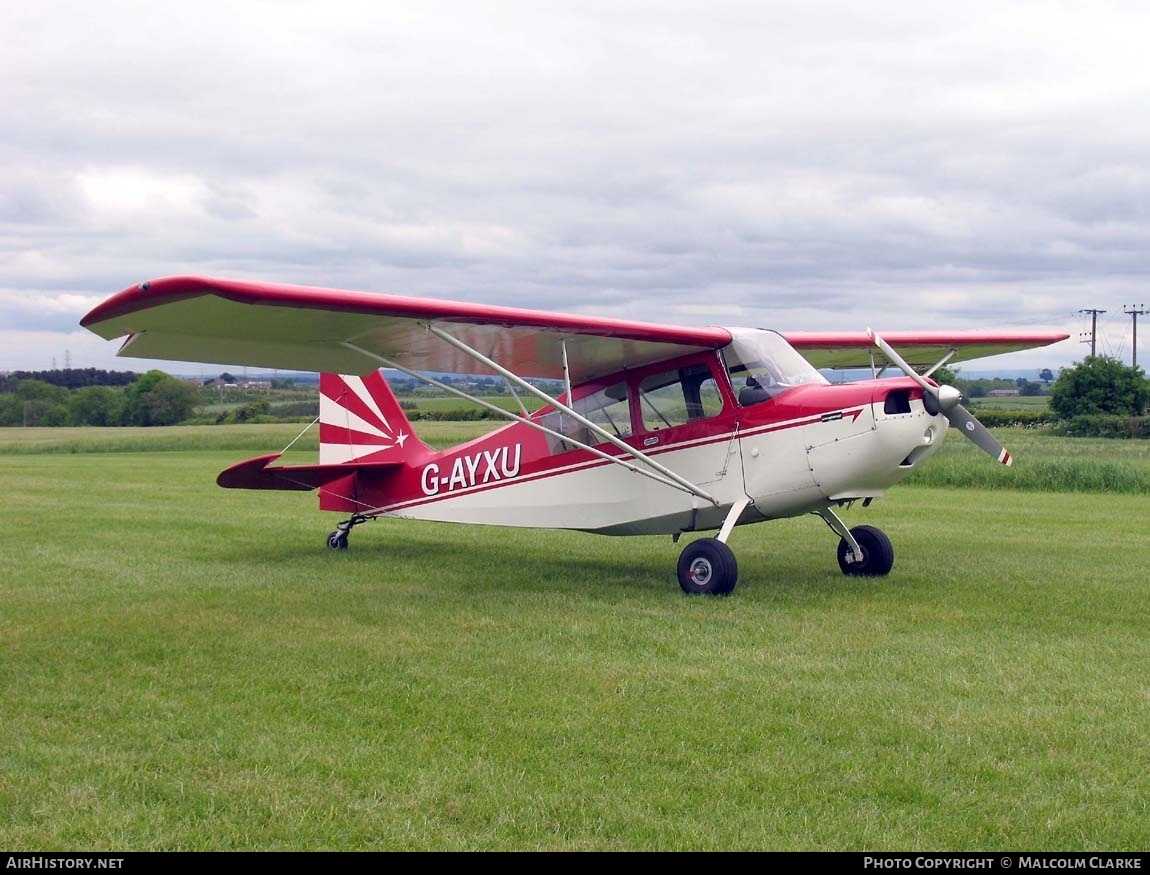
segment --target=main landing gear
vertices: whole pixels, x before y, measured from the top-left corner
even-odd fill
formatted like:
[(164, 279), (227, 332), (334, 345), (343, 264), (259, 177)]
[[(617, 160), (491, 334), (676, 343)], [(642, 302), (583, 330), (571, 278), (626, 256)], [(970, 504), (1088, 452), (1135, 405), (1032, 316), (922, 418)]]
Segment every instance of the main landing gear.
[(688, 594), (727, 595), (735, 588), (738, 576), (737, 562), (734, 553), (724, 542), (714, 538), (705, 538), (691, 542), (682, 552), (678, 562), (678, 578), (682, 590)]
[[(677, 570), (680, 586), (684, 593), (721, 596), (727, 595), (734, 589), (738, 578), (738, 566), (734, 553), (725, 543), (746, 502), (732, 509), (718, 537), (698, 539), (687, 545), (680, 555)], [(828, 507), (817, 513), (840, 538), (837, 550), (838, 563), (843, 574), (850, 576), (885, 576), (891, 571), (894, 561), (894, 552), (890, 539), (879, 529), (867, 524), (848, 529), (841, 519)]]
[(885, 576), (891, 571), (894, 561), (894, 552), (890, 539), (880, 529), (867, 525), (860, 525), (848, 530), (844, 523), (829, 507), (818, 512), (827, 524), (841, 539), (837, 548), (838, 563), (843, 573), (849, 576)]
[(745, 497), (730, 508), (717, 537), (696, 540), (687, 545), (681, 553), (677, 569), (680, 586), (686, 594), (723, 596), (728, 595), (735, 587), (738, 577), (738, 566), (733, 551), (727, 546), (726, 541), (742, 513), (750, 503), (750, 499)]
[(843, 573), (849, 576), (885, 576), (892, 570), (894, 558), (893, 547), (888, 537), (880, 530), (874, 527), (863, 525), (850, 530), (862, 554), (861, 560), (854, 555), (850, 546), (846, 540), (840, 540), (837, 553), (839, 565)]
[(327, 538), (327, 545), (330, 549), (339, 550), (347, 550), (350, 530), (355, 526), (368, 521), (369, 517), (359, 514), (355, 514), (347, 520), (338, 524), (337, 529), (329, 534)]

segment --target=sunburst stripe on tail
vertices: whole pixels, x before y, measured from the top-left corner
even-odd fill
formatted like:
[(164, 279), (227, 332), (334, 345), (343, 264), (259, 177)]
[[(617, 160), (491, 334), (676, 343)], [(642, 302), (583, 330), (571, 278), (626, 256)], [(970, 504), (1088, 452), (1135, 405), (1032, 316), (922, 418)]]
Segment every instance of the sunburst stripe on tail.
[(363, 377), (323, 373), (320, 377), (320, 464), (340, 464), (363, 461), (392, 461), (428, 451), (427, 447), (415, 437), (406, 415), (381, 373), (377, 371)]

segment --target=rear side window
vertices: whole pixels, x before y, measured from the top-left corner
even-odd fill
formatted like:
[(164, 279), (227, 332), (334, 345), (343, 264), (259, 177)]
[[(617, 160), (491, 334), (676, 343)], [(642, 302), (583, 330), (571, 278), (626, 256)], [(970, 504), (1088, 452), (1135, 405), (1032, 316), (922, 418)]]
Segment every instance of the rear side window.
[[(576, 411), (608, 433), (620, 438), (626, 438), (632, 434), (628, 388), (626, 383), (620, 382), (577, 400), (573, 406)], [(539, 421), (544, 426), (582, 443), (593, 446), (604, 442), (601, 436), (596, 434), (584, 425), (561, 411), (553, 410), (542, 417)], [(577, 448), (577, 444), (548, 435), (550, 451), (554, 454)]]

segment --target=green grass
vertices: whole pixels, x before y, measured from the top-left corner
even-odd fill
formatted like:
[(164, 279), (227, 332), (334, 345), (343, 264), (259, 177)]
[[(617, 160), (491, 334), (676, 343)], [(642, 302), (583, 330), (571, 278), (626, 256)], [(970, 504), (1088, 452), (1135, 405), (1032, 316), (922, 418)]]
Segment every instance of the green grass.
[[(183, 426), (127, 428), (0, 428), (0, 454), (147, 452), (209, 450), (250, 451), (253, 455), (280, 451), (292, 443), (291, 452), (310, 452), (312, 462), (318, 445), (316, 427), (305, 424), (249, 424), (218, 426)], [(439, 448), (469, 440), (501, 426), (501, 422), (448, 422), (427, 421), (418, 423), (417, 435), (429, 445)]]
[(837, 571), (833, 536), (813, 517), (738, 529), (730, 540), (740, 563), (740, 583), (731, 599), (685, 598), (673, 579), (678, 547), (665, 538), (607, 539), (589, 535), (382, 521), (356, 528), (349, 552), (330, 552), (322, 544), (336, 517), (318, 512), (310, 495), (219, 490), (214, 474), (238, 459), (230, 447), (170, 452), (10, 452), (0, 460), (0, 846), (25, 849), (192, 850), (1144, 850), (1150, 842), (1150, 674), (1144, 497), (913, 486), (846, 516), (883, 527), (896, 543), (896, 567), (888, 579), (851, 581)]
[(951, 429), (941, 451), (907, 482), (912, 485), (1069, 492), (1099, 492), (1135, 495), (1150, 495), (1150, 441), (1095, 438), (1064, 438), (1043, 434), (1036, 430), (996, 428), (991, 431), (1015, 458), (1011, 467), (988, 463), (988, 457), (972, 443)]
[[(405, 395), (402, 400), (414, 403), (419, 411), (438, 412), (477, 409), (484, 409), (483, 406), (455, 396), (433, 396)], [(503, 410), (519, 413), (521, 409), (516, 399), (508, 395), (499, 395), (495, 396), (481, 396), (484, 401)], [(538, 398), (521, 393), (523, 402), (529, 411), (537, 410), (543, 404)]]
[(1037, 396), (1019, 396), (997, 397), (986, 396), (970, 399), (967, 406), (976, 411), (980, 409), (997, 410), (1011, 410), (1039, 412), (1046, 410), (1049, 406), (1050, 396), (1045, 395)]
[[(987, 456), (952, 430), (939, 454), (907, 483), (913, 485), (1054, 491), (1097, 491), (1141, 495), (1150, 494), (1150, 441), (1055, 437), (1032, 429), (997, 428), (992, 431), (1015, 456), (1015, 464), (1009, 468), (987, 463)], [(284, 461), (302, 463), (314, 461), (317, 444), (316, 428), (294, 423), (215, 426), (178, 426), (162, 428), (0, 428), (0, 454), (17, 454), (223, 450), (254, 455), (274, 452), (292, 446)], [(504, 424), (496, 421), (465, 422), (421, 421), (413, 426), (419, 437), (432, 447), (442, 448), (473, 439)]]

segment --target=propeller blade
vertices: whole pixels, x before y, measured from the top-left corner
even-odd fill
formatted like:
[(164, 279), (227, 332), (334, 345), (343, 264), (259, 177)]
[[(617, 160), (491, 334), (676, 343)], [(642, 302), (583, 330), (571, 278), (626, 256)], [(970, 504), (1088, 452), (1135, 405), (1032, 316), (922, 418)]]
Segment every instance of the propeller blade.
[(909, 377), (916, 381), (923, 388), (927, 400), (933, 401), (934, 405), (926, 404), (931, 413), (941, 412), (956, 429), (1003, 465), (1010, 466), (1013, 460), (1010, 454), (976, 418), (961, 405), (962, 395), (956, 388), (948, 385), (935, 386), (918, 373), (880, 336), (868, 328), (867, 333), (886, 357)]
[(951, 425), (956, 428), (980, 448), (992, 456), (1003, 465), (1010, 466), (1013, 460), (1011, 455), (983, 425), (963, 406), (958, 405), (944, 413)]
[(927, 392), (938, 399), (938, 388), (930, 383), (916, 371), (880, 336), (868, 327), (867, 333), (886, 357), (909, 377), (913, 379)]

